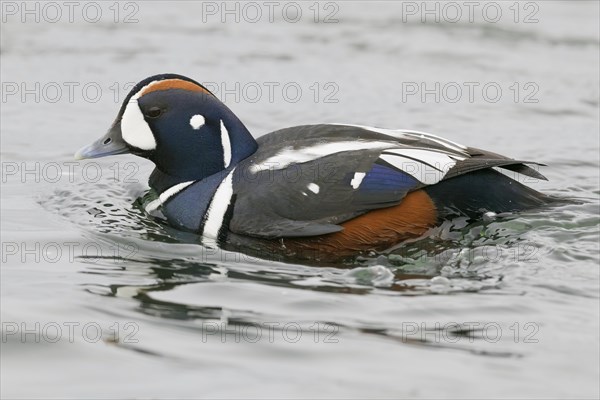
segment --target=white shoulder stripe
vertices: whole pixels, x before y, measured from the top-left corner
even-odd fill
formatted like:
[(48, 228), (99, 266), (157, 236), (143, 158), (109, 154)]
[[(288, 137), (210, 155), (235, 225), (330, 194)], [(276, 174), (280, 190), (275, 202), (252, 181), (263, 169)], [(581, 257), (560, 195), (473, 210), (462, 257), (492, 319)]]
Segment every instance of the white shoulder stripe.
[(232, 151), (231, 146), (229, 134), (222, 120), (221, 121), (220, 125), (221, 131), (221, 140), (223, 149), (224, 161), (224, 168), (228, 168), (231, 162), (232, 155)]
[(250, 166), (250, 171), (254, 173), (263, 170), (277, 170), (285, 168), (292, 164), (304, 163), (310, 161), (326, 156), (342, 152), (351, 151), (373, 149), (388, 149), (398, 146), (393, 142), (353, 140), (355, 141), (341, 141), (319, 144), (312, 146), (295, 149), (291, 146), (283, 149), (275, 155)]
[(209, 206), (202, 236), (210, 241), (218, 239), (219, 230), (221, 229), (225, 216), (233, 195), (233, 175), (235, 167), (220, 184), (214, 194)]

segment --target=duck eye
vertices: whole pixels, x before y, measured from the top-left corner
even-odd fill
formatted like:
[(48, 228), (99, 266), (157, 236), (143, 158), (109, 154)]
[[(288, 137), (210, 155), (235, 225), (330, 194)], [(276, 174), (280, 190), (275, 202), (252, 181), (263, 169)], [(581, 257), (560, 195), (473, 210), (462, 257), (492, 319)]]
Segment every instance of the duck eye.
[(162, 112), (161, 108), (157, 107), (153, 107), (147, 110), (149, 111), (146, 112), (146, 116), (150, 118), (155, 118), (159, 117), (162, 113)]

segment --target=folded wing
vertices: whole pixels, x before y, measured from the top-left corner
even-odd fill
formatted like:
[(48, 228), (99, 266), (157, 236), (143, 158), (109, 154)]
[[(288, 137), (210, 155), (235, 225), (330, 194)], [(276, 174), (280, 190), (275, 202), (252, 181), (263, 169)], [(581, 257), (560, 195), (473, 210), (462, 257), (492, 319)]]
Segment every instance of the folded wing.
[(339, 224), (369, 211), (399, 204), (408, 192), (481, 169), (500, 167), (540, 179), (546, 179), (526, 164), (540, 164), (507, 158), (497, 154), (463, 146), (433, 135), (412, 131), (388, 130), (350, 125), (324, 124), (289, 128), (269, 134), (259, 140), (259, 151), (236, 168), (234, 188), (237, 199), (229, 226), (231, 232), (266, 238), (316, 236), (343, 230)]

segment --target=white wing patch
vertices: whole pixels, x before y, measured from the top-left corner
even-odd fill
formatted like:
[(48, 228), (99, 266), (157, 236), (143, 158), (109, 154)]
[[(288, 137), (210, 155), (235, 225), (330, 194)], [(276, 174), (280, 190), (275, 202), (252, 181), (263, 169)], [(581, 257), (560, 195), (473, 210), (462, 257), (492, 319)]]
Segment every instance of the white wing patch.
[(420, 149), (390, 149), (380, 156), (379, 158), (387, 162), (398, 169), (409, 174), (422, 183), (427, 185), (431, 185), (437, 183), (442, 180), (448, 171), (456, 164), (456, 160), (444, 153)]
[(420, 149), (391, 149), (384, 152), (386, 153), (391, 153), (421, 162), (427, 164), (436, 169), (443, 171), (451, 168), (457, 163), (449, 155), (435, 151)]
[(318, 194), (320, 190), (320, 186), (315, 183), (309, 183), (307, 186), (308, 189), (312, 192), (316, 194)]
[(355, 172), (355, 173), (352, 180), (351, 181), (351, 186), (354, 188), (352, 189), (357, 189), (359, 188), (362, 181), (366, 175), (366, 173), (364, 172)]

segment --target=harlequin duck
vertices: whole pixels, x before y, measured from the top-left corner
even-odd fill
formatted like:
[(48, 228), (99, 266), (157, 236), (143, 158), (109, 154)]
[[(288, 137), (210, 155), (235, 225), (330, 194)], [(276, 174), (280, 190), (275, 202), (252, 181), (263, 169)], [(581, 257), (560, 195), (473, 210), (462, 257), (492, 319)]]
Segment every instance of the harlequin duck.
[(452, 213), (478, 219), (485, 212), (497, 213), (524, 210), (545, 204), (549, 198), (493, 169), (497, 167), (539, 179), (546, 178), (528, 165), (543, 165), (538, 163), (508, 158), (491, 152), (464, 146), (431, 134), (407, 130), (392, 130), (347, 124), (323, 124), (296, 126), (279, 130), (255, 139), (233, 112), (200, 83), (181, 75), (163, 74), (150, 77), (137, 84), (126, 97), (114, 122), (105, 136), (76, 153), (76, 158), (80, 159), (130, 153), (150, 159), (156, 166), (148, 181), (153, 195), (144, 207), (149, 214), (161, 217), (178, 229), (196, 232), (208, 243), (245, 246), (307, 258), (322, 259), (357, 255), (364, 252), (384, 250), (407, 239), (420, 236)]

